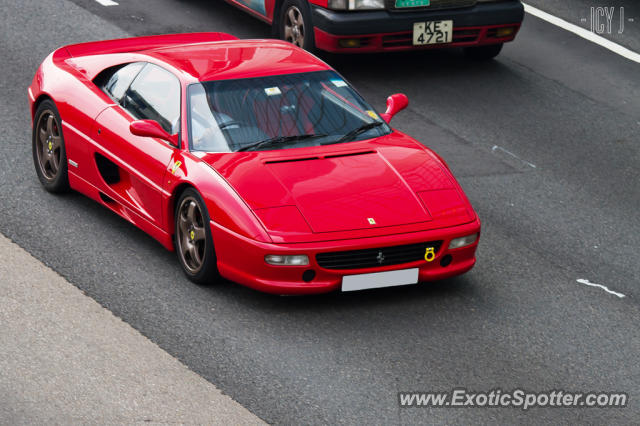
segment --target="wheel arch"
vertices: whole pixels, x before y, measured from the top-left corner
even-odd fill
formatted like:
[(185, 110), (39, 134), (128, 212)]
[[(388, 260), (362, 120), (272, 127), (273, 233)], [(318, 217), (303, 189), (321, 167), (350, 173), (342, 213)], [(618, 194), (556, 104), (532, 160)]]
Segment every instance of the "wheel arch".
[(40, 104), (46, 100), (49, 100), (55, 104), (55, 102), (53, 98), (47, 93), (42, 92), (44, 93), (39, 94), (38, 96), (33, 103), (31, 110), (31, 117), (33, 121), (35, 118), (35, 114)]
[(173, 238), (176, 232), (175, 227), (175, 212), (177, 201), (186, 189), (191, 188), (199, 194), (205, 205), (210, 220), (215, 222), (221, 227), (241, 236), (262, 242), (273, 242), (258, 218), (252, 210), (229, 183), (208, 164), (204, 167), (200, 168), (190, 162), (185, 155), (185, 160), (192, 168), (189, 177), (176, 181), (172, 187), (166, 190), (171, 193), (166, 198), (165, 208), (167, 233)]
[(172, 192), (168, 200), (167, 205), (167, 224), (172, 240), (175, 236), (175, 213), (176, 205), (177, 201), (186, 189), (191, 188), (199, 192), (195, 186), (189, 182), (182, 182), (175, 187)]
[(279, 27), (281, 16), (281, 8), (284, 1), (285, 0), (276, 0), (275, 3), (273, 11), (272, 28), (272, 35), (276, 38), (280, 38), (279, 31)]

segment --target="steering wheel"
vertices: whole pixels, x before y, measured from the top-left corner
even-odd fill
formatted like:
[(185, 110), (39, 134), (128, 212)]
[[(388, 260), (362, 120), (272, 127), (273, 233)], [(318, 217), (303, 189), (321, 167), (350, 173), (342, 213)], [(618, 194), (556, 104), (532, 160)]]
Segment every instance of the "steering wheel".
[[(196, 111), (192, 111), (192, 118), (200, 124), (203, 128), (207, 129), (212, 127), (212, 122), (204, 117)], [(241, 126), (242, 122), (235, 120), (231, 120), (218, 124), (219, 129), (222, 130), (230, 126), (235, 125)]]
[(239, 121), (235, 120), (231, 120), (220, 124), (219, 125), (220, 130), (223, 130), (228, 127), (233, 125), (237, 125), (239, 127), (243, 124)]

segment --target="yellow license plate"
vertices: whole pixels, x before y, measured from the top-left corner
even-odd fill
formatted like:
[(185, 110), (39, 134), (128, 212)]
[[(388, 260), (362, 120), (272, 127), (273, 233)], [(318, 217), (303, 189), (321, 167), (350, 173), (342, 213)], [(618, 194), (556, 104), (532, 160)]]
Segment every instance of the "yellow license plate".
[(445, 21), (431, 21), (414, 23), (413, 32), (413, 45), (426, 45), (448, 43), (452, 43), (453, 21), (451, 20), (447, 20)]

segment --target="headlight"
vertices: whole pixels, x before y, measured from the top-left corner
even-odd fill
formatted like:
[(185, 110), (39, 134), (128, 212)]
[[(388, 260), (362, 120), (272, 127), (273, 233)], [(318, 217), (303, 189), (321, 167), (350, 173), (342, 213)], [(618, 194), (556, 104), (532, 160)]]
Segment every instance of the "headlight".
[(472, 244), (477, 240), (478, 234), (477, 233), (463, 237), (452, 239), (451, 241), (448, 248), (450, 249), (454, 249), (463, 247), (468, 246)]
[(309, 265), (309, 260), (307, 255), (265, 255), (265, 262), (271, 265), (284, 266), (304, 266)]
[(336, 10), (376, 10), (385, 9), (384, 0), (328, 0), (328, 8)]

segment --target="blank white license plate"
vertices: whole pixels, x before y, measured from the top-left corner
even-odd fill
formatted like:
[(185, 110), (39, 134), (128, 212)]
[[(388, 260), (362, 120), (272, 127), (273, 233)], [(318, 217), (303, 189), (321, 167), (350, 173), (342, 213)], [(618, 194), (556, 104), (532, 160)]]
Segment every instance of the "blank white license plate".
[(413, 268), (411, 269), (398, 270), (365, 274), (351, 275), (344, 276), (342, 280), (342, 290), (343, 292), (377, 288), (415, 284), (418, 282), (419, 268)]
[(414, 23), (413, 42), (414, 45), (425, 45), (445, 43), (451, 43), (452, 39), (453, 24), (453, 20), (447, 20), (445, 21), (431, 21)]

